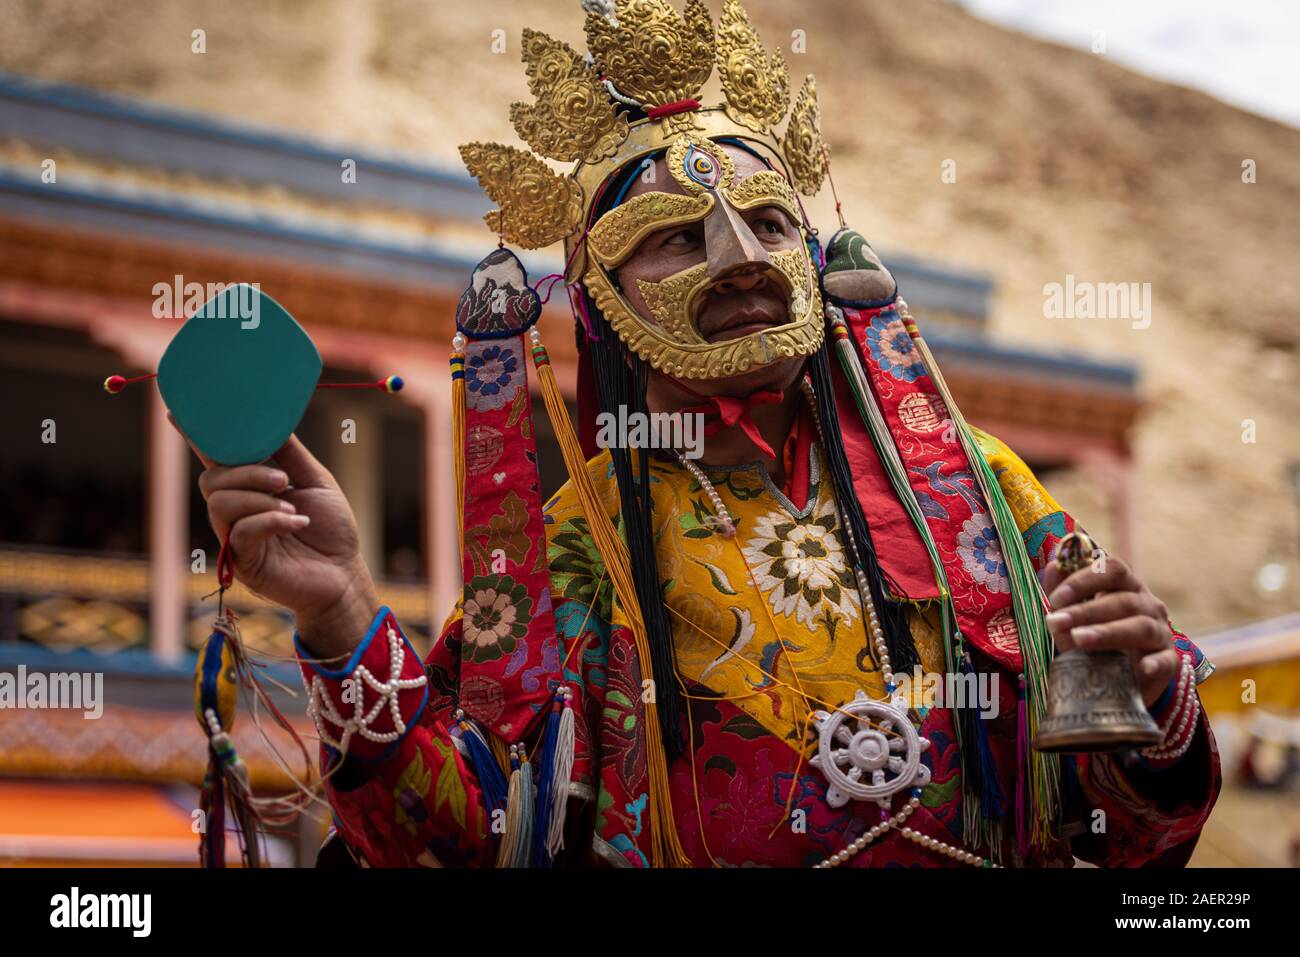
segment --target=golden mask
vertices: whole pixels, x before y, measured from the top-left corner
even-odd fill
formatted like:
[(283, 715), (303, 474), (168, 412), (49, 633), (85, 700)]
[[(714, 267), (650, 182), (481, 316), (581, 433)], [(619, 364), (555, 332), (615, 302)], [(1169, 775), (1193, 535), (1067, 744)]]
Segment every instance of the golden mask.
[[(583, 281), (610, 325), (629, 349), (660, 371), (678, 378), (705, 379), (741, 374), (787, 358), (812, 354), (822, 343), (821, 307), (815, 270), (804, 244), (793, 250), (767, 251), (741, 215), (744, 210), (768, 207), (781, 210), (794, 224), (802, 221), (794, 194), (784, 176), (772, 170), (759, 171), (737, 183), (732, 160), (719, 144), (694, 134), (683, 134), (674, 139), (666, 154), (667, 171), (686, 194), (654, 191), (638, 195), (602, 215), (587, 235), (589, 258)], [(789, 313), (789, 322), (735, 339), (709, 343), (694, 320), (701, 297), (718, 278), (738, 270), (764, 272), (782, 290)], [(707, 260), (659, 281), (637, 280), (637, 288), (651, 315), (644, 318), (623, 295), (613, 273), (652, 234), (664, 228), (702, 222)]]

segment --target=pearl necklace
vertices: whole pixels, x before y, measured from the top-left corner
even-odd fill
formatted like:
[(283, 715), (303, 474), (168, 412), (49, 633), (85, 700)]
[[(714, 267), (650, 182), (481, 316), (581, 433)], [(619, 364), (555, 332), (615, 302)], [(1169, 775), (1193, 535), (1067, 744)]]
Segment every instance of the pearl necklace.
[[(916, 776), (921, 786), (912, 787), (908, 801), (900, 811), (891, 814), (889, 808), (882, 804), (881, 821), (841, 850), (815, 865), (814, 869), (829, 869), (845, 863), (871, 843), (892, 830), (921, 846), (958, 861), (977, 867), (998, 867), (984, 857), (931, 837), (904, 825), (920, 804), (923, 785), (929, 781), (928, 768), (923, 773)], [(907, 714), (907, 703), (905, 697), (893, 695), (897, 688), (888, 649), (865, 574), (856, 564), (853, 569), (871, 640), (886, 692), (893, 706)], [(736, 529), (734, 521), (720, 495), (699, 466), (679, 451), (677, 458), (704, 491), (714, 509), (714, 521), (724, 538), (734, 539)], [(825, 444), (821, 421), (816, 414), (815, 395), (811, 384), (806, 378), (801, 385), (813, 414), (813, 418), (823, 449)], [(851, 527), (841, 520), (841, 525), (853, 554), (859, 554)], [(921, 737), (919, 751), (928, 748), (929, 742)], [(824, 712), (818, 712), (827, 721), (831, 717)], [(860, 692), (857, 700), (865, 700), (865, 695)], [(845, 803), (848, 797), (842, 797), (840, 803)]]
[[(841, 865), (892, 829), (921, 846), (958, 861), (977, 867), (998, 867), (985, 858), (957, 846), (936, 839), (904, 825), (921, 802), (921, 787), (914, 787), (904, 808), (891, 816), (889, 808), (882, 808), (880, 822), (844, 848), (813, 867), (826, 870)], [(860, 595), (870, 626), (871, 636), (887, 693), (892, 697), (896, 686), (886, 643), (864, 573), (855, 567)], [(846, 522), (843, 526), (852, 547), (852, 534)]]
[(714, 513), (710, 518), (712, 523), (716, 526), (723, 537), (729, 539), (735, 538), (735, 524), (721, 497), (714, 486), (695, 462), (685, 457), (684, 453), (677, 451), (677, 458), (705, 492), (713, 507)]

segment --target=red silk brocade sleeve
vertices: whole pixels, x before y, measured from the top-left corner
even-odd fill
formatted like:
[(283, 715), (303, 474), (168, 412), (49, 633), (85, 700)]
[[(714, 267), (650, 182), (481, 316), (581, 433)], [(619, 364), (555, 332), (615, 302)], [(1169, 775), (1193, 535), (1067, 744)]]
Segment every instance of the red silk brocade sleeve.
[(429, 706), (431, 674), (387, 607), (381, 608), (363, 640), (346, 664), (334, 670), (323, 666), (295, 639), (303, 677), (309, 693), (309, 709), (321, 737), (321, 765), (337, 831), (348, 846), (371, 866), (459, 866), (488, 864), (486, 804), (460, 738)]

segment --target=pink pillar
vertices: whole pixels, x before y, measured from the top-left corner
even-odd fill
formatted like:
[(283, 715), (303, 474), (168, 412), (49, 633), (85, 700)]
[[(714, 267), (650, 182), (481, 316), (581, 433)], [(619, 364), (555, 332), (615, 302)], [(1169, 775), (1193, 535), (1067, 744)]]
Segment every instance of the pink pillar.
[(426, 509), (425, 516), (431, 602), (431, 627), (435, 635), (461, 595), (463, 575), (458, 547), (458, 525), (460, 520), (456, 507), (452, 418), (450, 384), (445, 376), (441, 376), (427, 393), (425, 404)]
[[(187, 582), (190, 565), (187, 543), (189, 488), (187, 467), (189, 451), (184, 441), (166, 420), (166, 408), (156, 387), (152, 392), (149, 410), (149, 453), (148, 508), (150, 575), (150, 630), (151, 650), (157, 658), (167, 661), (179, 660), (185, 649)], [(208, 567), (215, 568), (216, 554), (208, 555)]]

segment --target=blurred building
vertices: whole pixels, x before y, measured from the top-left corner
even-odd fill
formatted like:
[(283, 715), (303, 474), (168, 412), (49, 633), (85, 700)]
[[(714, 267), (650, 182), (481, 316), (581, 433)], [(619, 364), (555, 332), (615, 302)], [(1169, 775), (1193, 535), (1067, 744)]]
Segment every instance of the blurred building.
[(1300, 726), (1300, 614), (1292, 614), (1202, 636), (1197, 642), (1218, 668), (1212, 679), (1201, 686), (1201, 699), (1210, 716), (1223, 764), (1224, 786), (1215, 809), (1202, 834), (1195, 860), (1206, 866), (1236, 867), (1243, 866), (1300, 867)]
[[(169, 424), (152, 383), (107, 396), (105, 376), (151, 373), (180, 320), (155, 316), (160, 290), (197, 283), (256, 282), (304, 325), (323, 354), (326, 381), (371, 380), (400, 373), (408, 385), (397, 398), (364, 391), (318, 394), (298, 431), (338, 478), (357, 512), (365, 553), (385, 598), (418, 642), (427, 646), (459, 593), (447, 355), (455, 301), (491, 240), (480, 221), (489, 204), (466, 174), (95, 93), (0, 74), (0, 501), (0, 670), (103, 671), (107, 706), (98, 721), (48, 708), (0, 714), (0, 862), (113, 861), (175, 863), (196, 861), (189, 809), (205, 762), (204, 738), (193, 722), (191, 698), (194, 653), (214, 615), (216, 549), (194, 481), (200, 468)], [(991, 282), (885, 250), (883, 254), (919, 320), (968, 419), (1004, 439), (1041, 474), (1070, 469), (1105, 491), (1104, 540), (1131, 554), (1131, 429), (1140, 408), (1134, 367), (1002, 346), (986, 335)], [(227, 599), (241, 615), (245, 640), (270, 660), (291, 655), (289, 617), (237, 586)], [(560, 384), (571, 396), (575, 375), (571, 319), (552, 305), (543, 327)], [(285, 788), (288, 781), (246, 719), (235, 738), (261, 789)], [(317, 832), (308, 826), (276, 847), (281, 862), (306, 861)], [(551, 436), (539, 434), (544, 491), (556, 488), (563, 470)], [(558, 258), (524, 256), (533, 279), (560, 269)], [(340, 442), (344, 419), (355, 424), (356, 444)]]

